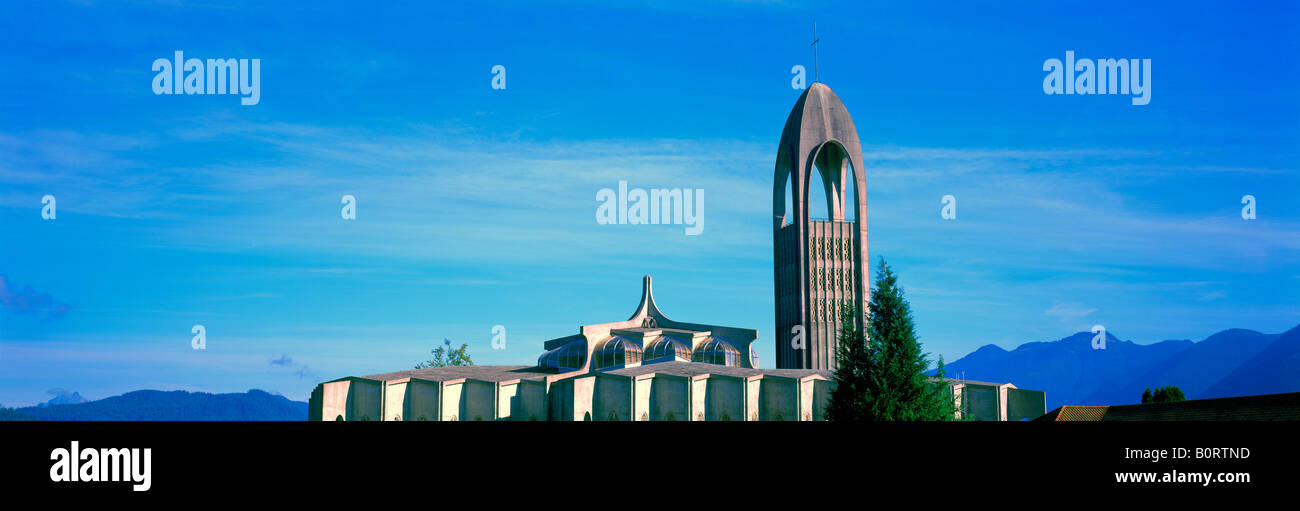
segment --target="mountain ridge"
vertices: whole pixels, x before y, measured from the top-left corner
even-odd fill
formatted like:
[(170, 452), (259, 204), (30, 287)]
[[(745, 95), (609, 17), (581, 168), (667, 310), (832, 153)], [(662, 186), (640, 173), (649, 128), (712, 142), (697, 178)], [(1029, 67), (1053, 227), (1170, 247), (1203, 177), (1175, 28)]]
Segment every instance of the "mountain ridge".
[(1200, 341), (1167, 340), (1145, 345), (1121, 340), (1106, 332), (1106, 349), (1091, 349), (1091, 332), (1079, 332), (1054, 341), (1030, 341), (1008, 351), (994, 345), (985, 345), (946, 366), (949, 377), (964, 375), (967, 379), (1011, 383), (1020, 388), (1045, 391), (1048, 410), (1064, 405), (1118, 405), (1139, 403), (1142, 389), (1175, 384), (1191, 399), (1300, 391), (1300, 325), (1282, 334), (1266, 334), (1247, 329), (1233, 328), (1217, 332)]
[(216, 394), (203, 392), (169, 391), (142, 389), (98, 400), (71, 404), (45, 404), (13, 409), (12, 411), (34, 420), (211, 420), (216, 421), (307, 420), (307, 403), (296, 401), (257, 389), (251, 389), (245, 393), (230, 393)]

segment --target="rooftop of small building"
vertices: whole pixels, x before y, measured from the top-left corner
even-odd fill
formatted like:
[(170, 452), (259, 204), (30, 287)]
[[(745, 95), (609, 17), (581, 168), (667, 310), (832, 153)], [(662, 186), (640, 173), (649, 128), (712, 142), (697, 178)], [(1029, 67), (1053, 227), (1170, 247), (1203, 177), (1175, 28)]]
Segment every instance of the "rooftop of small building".
[(1248, 421), (1300, 420), (1300, 393), (1273, 394), (1127, 405), (1097, 406), (1084, 406), (1066, 405), (1053, 410), (1035, 420), (1044, 421), (1229, 421), (1233, 420)]
[(1008, 382), (998, 383), (956, 378), (947, 377), (945, 380), (954, 384), (961, 384), (971, 386), (983, 386), (1000, 387), (1005, 385), (1009, 385), (1014, 388), (1017, 387), (1013, 384)]

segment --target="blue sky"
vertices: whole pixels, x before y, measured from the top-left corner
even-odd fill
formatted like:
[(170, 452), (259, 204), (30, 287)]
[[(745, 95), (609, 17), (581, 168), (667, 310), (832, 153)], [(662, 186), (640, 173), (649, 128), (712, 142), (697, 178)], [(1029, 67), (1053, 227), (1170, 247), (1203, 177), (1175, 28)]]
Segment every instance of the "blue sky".
[[(95, 399), (143, 388), (238, 392), (257, 387), (303, 400), (318, 380), (409, 368), (444, 338), (468, 343), (476, 364), (532, 364), (546, 339), (572, 334), (583, 324), (625, 319), (636, 306), (642, 274), (654, 275), (659, 305), (673, 319), (758, 328), (761, 359), (773, 362), (771, 195), (775, 145), (799, 90), (790, 88), (792, 65), (812, 66), (811, 27), (818, 19), (820, 78), (837, 92), (855, 118), (866, 159), (871, 258), (885, 257), (901, 275), (925, 348), (952, 361), (982, 345), (1054, 340), (1099, 324), (1125, 340), (1199, 339), (1233, 326), (1277, 333), (1300, 323), (1300, 77), (1298, 9), (1193, 2), (1153, 5), (1101, 1), (1083, 8), (1025, 3), (802, 4), (781, 2), (501, 3), (488, 6), (219, 3), (38, 2), (7, 5), (0, 27), (0, 404), (27, 406), (62, 388)], [(1125, 96), (1044, 95), (1042, 63), (1069, 50), (1084, 58), (1152, 58), (1152, 102), (1134, 107)], [(261, 103), (242, 107), (236, 96), (154, 95), (151, 62), (179, 50), (194, 58), (261, 58)], [(624, 180), (634, 187), (705, 189), (705, 231), (688, 237), (679, 226), (600, 225), (595, 222), (596, 192)], [(942, 195), (958, 198), (958, 219), (940, 219)], [(340, 218), (340, 197), (357, 197), (357, 220)], [(507, 328), (507, 350), (490, 350), (491, 328)], [(191, 326), (206, 326), (207, 350), (192, 350)], [(1242, 195), (1257, 197), (1257, 219), (1241, 219)], [(493, 65), (506, 66), (507, 89), (491, 89)], [(57, 197), (57, 219), (40, 218), (45, 194)]]

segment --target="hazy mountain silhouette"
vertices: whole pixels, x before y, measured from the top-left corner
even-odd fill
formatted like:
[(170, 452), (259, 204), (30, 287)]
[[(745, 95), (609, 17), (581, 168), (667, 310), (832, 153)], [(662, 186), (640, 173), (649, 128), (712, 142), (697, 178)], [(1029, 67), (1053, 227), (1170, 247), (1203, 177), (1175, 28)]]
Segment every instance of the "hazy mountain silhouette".
[[(1276, 334), (1270, 335), (1243, 329), (1231, 329), (1217, 333), (1158, 363), (1138, 374), (1127, 382), (1104, 386), (1085, 400), (1092, 402), (1110, 404), (1139, 404), (1142, 390), (1163, 385), (1174, 385), (1179, 387), (1189, 399), (1209, 397), (1204, 392), (1225, 378), (1242, 364), (1253, 357), (1280, 337)], [(1227, 394), (1212, 397), (1227, 397)]]
[(1050, 342), (1029, 342), (1009, 352), (993, 345), (984, 346), (973, 353), (948, 365), (949, 376), (984, 381), (1014, 383), (1017, 387), (1045, 391), (1049, 410), (1061, 404), (1112, 404), (1090, 401), (1089, 397), (1105, 386), (1119, 380), (1126, 380), (1192, 345), (1191, 341), (1165, 341), (1150, 345), (1142, 345), (1120, 340), (1107, 332), (1106, 350), (1092, 349), (1092, 332), (1080, 332), (1065, 338)]
[(1239, 365), (1229, 374), (1202, 393), (1202, 397), (1223, 397), (1300, 391), (1300, 325), (1282, 334), (1274, 341), (1245, 362)]
[(55, 397), (43, 403), (36, 405), (40, 407), (63, 404), (76, 404), (85, 402), (84, 398), (77, 392), (68, 393), (62, 389), (52, 389), (48, 392), (55, 395)]
[(141, 390), (99, 400), (72, 404), (58, 404), (28, 407), (14, 410), (22, 415), (38, 420), (291, 420), (307, 420), (307, 403), (292, 401), (284, 397), (254, 389), (244, 393), (213, 394), (198, 392)]
[(1202, 341), (1172, 340), (1143, 345), (1117, 339), (1108, 332), (1105, 350), (1094, 350), (1091, 345), (1092, 333), (1080, 332), (1056, 341), (1026, 343), (1010, 351), (988, 344), (946, 366), (950, 377), (963, 377), (973, 380), (1012, 383), (1021, 388), (1045, 391), (1048, 411), (1062, 405), (1113, 405), (1138, 403), (1143, 389), (1167, 385), (1178, 385), (1189, 399), (1300, 391), (1300, 326), (1282, 334), (1265, 334), (1245, 329), (1230, 329), (1215, 334)]

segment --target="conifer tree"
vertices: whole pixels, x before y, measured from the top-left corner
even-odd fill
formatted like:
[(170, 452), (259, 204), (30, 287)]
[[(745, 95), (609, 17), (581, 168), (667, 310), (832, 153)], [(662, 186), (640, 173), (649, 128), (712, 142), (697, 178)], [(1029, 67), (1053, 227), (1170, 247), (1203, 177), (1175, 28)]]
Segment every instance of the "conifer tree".
[(916, 338), (909, 305), (895, 275), (882, 258), (874, 279), (870, 303), (868, 328), (865, 336), (857, 329), (854, 313), (851, 308), (842, 316), (840, 342), (837, 351), (837, 368), (834, 376), (837, 386), (827, 410), (828, 420), (884, 420), (889, 421), (952, 420), (955, 413), (954, 401), (943, 378), (947, 375), (941, 357), (938, 363), (938, 370), (935, 376), (926, 375), (930, 363)]
[(828, 421), (862, 421), (871, 420), (870, 411), (872, 407), (869, 393), (873, 359), (861, 330), (857, 327), (856, 310), (851, 306), (845, 306), (841, 313), (841, 323), (836, 354), (837, 366), (832, 379), (838, 383), (836, 389), (832, 392), (826, 412)]

